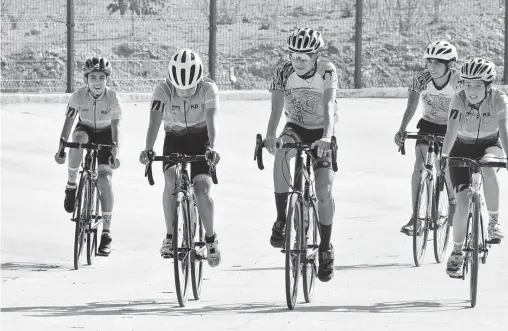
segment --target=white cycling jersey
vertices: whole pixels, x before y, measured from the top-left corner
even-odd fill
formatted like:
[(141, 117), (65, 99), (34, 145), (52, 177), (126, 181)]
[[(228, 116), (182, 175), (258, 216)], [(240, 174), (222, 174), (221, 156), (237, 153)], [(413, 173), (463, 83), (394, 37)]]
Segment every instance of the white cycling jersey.
[(442, 125), (447, 125), (449, 105), (452, 97), (461, 87), (459, 83), (460, 78), (460, 74), (456, 69), (451, 69), (448, 80), (444, 86), (439, 88), (435, 85), (428, 68), (415, 75), (408, 90), (420, 94), (420, 100), (423, 107), (423, 119), (435, 124)]
[(68, 103), (65, 116), (74, 118), (79, 115), (79, 123), (96, 131), (101, 131), (110, 127), (111, 125), (111, 120), (117, 120), (121, 119), (122, 113), (122, 109), (120, 100), (116, 92), (106, 86), (105, 92), (98, 98), (95, 98), (89, 91), (87, 86), (80, 88), (73, 93)]
[(152, 96), (151, 111), (161, 112), (163, 115), (164, 127), (166, 132), (172, 132), (179, 135), (183, 134), (192, 133), (206, 132), (206, 110), (215, 108), (219, 110), (219, 99), (218, 88), (214, 81), (206, 77), (197, 85), (195, 93), (191, 97), (187, 98), (180, 97), (176, 94), (176, 90), (169, 79), (159, 82), (155, 88)]
[[(293, 67), (291, 61), (286, 61), (277, 67), (273, 80), (269, 88), (270, 92), (275, 91), (284, 93), (285, 101), (285, 111), (287, 122), (293, 123), (308, 129), (323, 129), (324, 121), (323, 94), (326, 89), (332, 88), (337, 89), (338, 79), (336, 68), (331, 62), (325, 59), (318, 58), (316, 72), (313, 76), (306, 79), (298, 76)], [(334, 115), (338, 114), (338, 106), (335, 99), (334, 106)]]

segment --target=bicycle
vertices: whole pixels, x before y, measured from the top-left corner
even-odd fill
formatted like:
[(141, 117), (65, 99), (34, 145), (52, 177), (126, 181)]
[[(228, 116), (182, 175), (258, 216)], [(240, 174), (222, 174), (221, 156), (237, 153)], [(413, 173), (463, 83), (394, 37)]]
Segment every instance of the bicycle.
[[(445, 136), (434, 134), (429, 134), (415, 133), (407, 132), (404, 139), (411, 139), (424, 140), (428, 142), (428, 148), (425, 160), (425, 168), (421, 170), (421, 175), (417, 191), (417, 197), (412, 216), (414, 221), (413, 228), (413, 257), (416, 268), (422, 265), (425, 256), (429, 233), (429, 231), (433, 231), (433, 236), (434, 256), (437, 263), (441, 263), (444, 259), (449, 242), (451, 221), (448, 216), (449, 199), (448, 194), (448, 186), (444, 176), (444, 172), (438, 171), (434, 165), (441, 152), (441, 147)], [(405, 148), (403, 143), (398, 150), (405, 156)]]
[[(188, 299), (189, 271), (190, 273), (194, 300), (199, 300), (201, 293), (203, 277), (203, 260), (206, 260), (206, 252), (205, 233), (201, 218), (199, 217), (195, 197), (192, 189), (193, 185), (190, 179), (188, 167), (192, 162), (208, 162), (208, 158), (204, 155), (188, 155), (175, 153), (165, 156), (155, 156), (154, 151), (149, 151), (148, 155), (149, 161), (145, 169), (145, 177), (147, 177), (150, 185), (154, 185), (152, 170), (152, 163), (155, 161), (169, 161), (176, 164), (177, 180), (175, 184), (177, 190), (172, 194), (177, 197), (173, 227), (173, 251), (175, 284), (178, 302), (181, 307), (184, 307)], [(210, 169), (210, 175), (214, 184), (218, 184), (216, 173), (215, 166), (211, 164)]]
[(466, 167), (470, 169), (470, 179), (468, 188), (469, 204), (469, 209), (466, 232), (466, 238), (463, 250), (465, 254), (461, 279), (464, 280), (470, 268), (471, 269), (470, 280), (470, 295), (471, 307), (475, 307), (477, 300), (478, 273), (479, 271), (479, 260), (482, 264), (486, 263), (489, 250), (491, 244), (498, 244), (500, 241), (488, 240), (485, 234), (485, 227), (484, 220), (488, 220), (489, 218), (483, 196), (482, 177), (481, 168), (487, 167), (502, 168), (506, 168), (507, 162), (481, 161), (476, 161), (468, 158), (460, 157), (448, 157), (448, 167)]
[(86, 253), (88, 266), (92, 264), (94, 258), (97, 254), (98, 227), (102, 224), (103, 218), (101, 214), (101, 207), (100, 200), (101, 194), (98, 188), (98, 152), (102, 150), (111, 151), (114, 145), (87, 143), (66, 142), (62, 137), (60, 141), (61, 147), (60, 158), (65, 156), (64, 148), (86, 149), (86, 153), (81, 164), (80, 177), (76, 197), (76, 202), (71, 221), (72, 220), (75, 224), (74, 248), (73, 255), (74, 269), (78, 271), (83, 248), (85, 241), (87, 246)]
[[(292, 185), (290, 185), (291, 191), (287, 193), (290, 198), (288, 202), (288, 214), (285, 227), (285, 244), (281, 252), (285, 254), (285, 279), (286, 301), (289, 309), (293, 310), (296, 304), (300, 271), (303, 270), (303, 290), (306, 303), (310, 303), (314, 295), (315, 279), (317, 275), (317, 258), (319, 243), (319, 218), (317, 210), (317, 200), (312, 183), (311, 172), (311, 162), (313, 158), (311, 151), (311, 143), (283, 143), (280, 148), (296, 149), (296, 155), (294, 167), (294, 176)], [(257, 134), (254, 157), (260, 170), (264, 170), (262, 151), (264, 144), (261, 134)], [(333, 171), (337, 173), (336, 150), (337, 145), (335, 135), (331, 139), (332, 165)], [(303, 160), (303, 153), (306, 153), (306, 161)], [(294, 228), (294, 237), (291, 236)]]

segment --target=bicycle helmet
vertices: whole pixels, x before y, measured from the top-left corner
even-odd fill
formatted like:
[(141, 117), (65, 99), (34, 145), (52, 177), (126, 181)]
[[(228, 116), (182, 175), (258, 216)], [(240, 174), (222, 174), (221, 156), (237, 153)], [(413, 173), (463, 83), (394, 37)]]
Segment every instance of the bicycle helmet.
[(110, 76), (112, 72), (112, 66), (108, 59), (103, 57), (91, 57), (93, 58), (88, 58), (85, 62), (83, 66), (83, 73), (86, 78), (90, 72), (103, 72), (107, 75), (105, 76)]
[(288, 50), (292, 52), (307, 53), (315, 53), (324, 46), (324, 42), (320, 32), (312, 29), (306, 28), (301, 28), (293, 31), (289, 36), (286, 43)]
[(480, 58), (474, 58), (468, 62), (464, 63), (461, 68), (460, 74), (462, 79), (475, 80), (481, 80), (485, 82), (489, 83), (494, 81), (496, 76), (495, 64), (493, 62)]
[(430, 44), (426, 49), (423, 56), (424, 59), (428, 59), (430, 58), (437, 59), (443, 61), (457, 61), (457, 57), (458, 57), (456, 49), (453, 45), (446, 41), (442, 40), (440, 41), (436, 41)]
[(171, 58), (168, 68), (170, 81), (177, 88), (185, 90), (195, 87), (203, 78), (203, 64), (198, 54), (191, 50), (186, 48), (184, 48), (175, 53)]

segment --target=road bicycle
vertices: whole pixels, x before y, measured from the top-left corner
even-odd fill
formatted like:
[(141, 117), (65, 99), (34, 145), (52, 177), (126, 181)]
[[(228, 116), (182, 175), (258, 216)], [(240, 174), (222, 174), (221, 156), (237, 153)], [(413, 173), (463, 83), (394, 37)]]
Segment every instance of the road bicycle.
[[(314, 296), (315, 279), (317, 275), (318, 265), (317, 255), (320, 241), (319, 226), (319, 218), (317, 210), (317, 199), (314, 189), (312, 173), (312, 162), (314, 158), (311, 148), (311, 143), (294, 142), (296, 143), (284, 143), (279, 148), (296, 150), (296, 156), (294, 165), (293, 182), (290, 186), (291, 191), (287, 193), (289, 197), (287, 218), (285, 228), (285, 243), (282, 251), (285, 255), (285, 279), (286, 301), (289, 309), (293, 310), (296, 304), (300, 274), (302, 271), (304, 299), (309, 304)], [(262, 153), (264, 146), (261, 134), (257, 134), (254, 158), (260, 170), (264, 169)], [(337, 171), (336, 153), (337, 147), (336, 139), (333, 135), (331, 139), (331, 151), (333, 172)], [(307, 156), (304, 162), (304, 154)]]

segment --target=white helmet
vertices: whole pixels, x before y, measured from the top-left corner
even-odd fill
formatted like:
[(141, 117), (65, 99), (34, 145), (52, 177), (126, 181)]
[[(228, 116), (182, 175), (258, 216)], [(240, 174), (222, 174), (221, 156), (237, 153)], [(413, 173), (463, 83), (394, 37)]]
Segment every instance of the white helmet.
[(303, 53), (316, 53), (324, 44), (321, 33), (315, 30), (306, 28), (297, 29), (290, 34), (287, 40), (286, 44), (289, 51)]
[(172, 84), (177, 88), (185, 90), (195, 87), (203, 78), (203, 64), (198, 54), (189, 49), (185, 48), (175, 53), (171, 58), (168, 68), (169, 74), (169, 78)]
[(460, 75), (462, 79), (475, 80), (481, 80), (487, 82), (491, 82), (495, 80), (496, 74), (495, 65), (493, 62), (480, 58), (475, 58), (463, 64), (461, 68)]
[(457, 57), (458, 57), (456, 49), (453, 45), (446, 41), (442, 40), (440, 41), (436, 41), (430, 44), (425, 50), (423, 58), (426, 59), (431, 58), (440, 60), (445, 61), (457, 61)]

